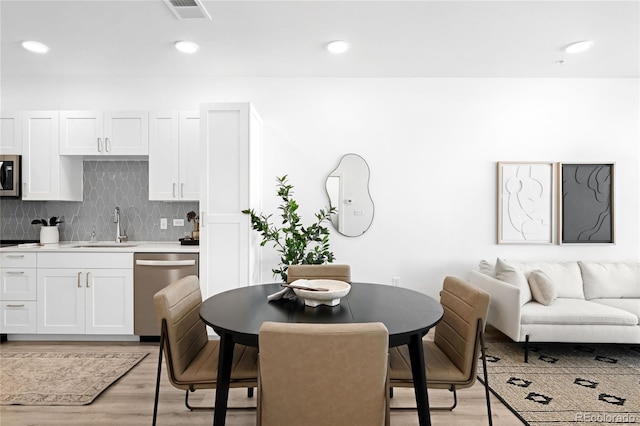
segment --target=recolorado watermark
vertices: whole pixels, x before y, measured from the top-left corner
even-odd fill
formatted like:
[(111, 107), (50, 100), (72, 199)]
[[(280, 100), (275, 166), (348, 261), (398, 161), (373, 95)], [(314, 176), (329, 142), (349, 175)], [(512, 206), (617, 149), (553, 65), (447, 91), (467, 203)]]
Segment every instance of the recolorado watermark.
[(584, 412), (576, 413), (575, 421), (586, 423), (635, 423), (640, 421), (640, 417), (635, 414), (631, 413), (604, 413)]

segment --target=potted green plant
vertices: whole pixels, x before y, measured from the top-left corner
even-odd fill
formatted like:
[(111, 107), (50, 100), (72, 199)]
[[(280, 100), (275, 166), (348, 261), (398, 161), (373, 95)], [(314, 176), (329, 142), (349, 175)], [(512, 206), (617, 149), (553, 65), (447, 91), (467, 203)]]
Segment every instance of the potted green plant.
[(272, 215), (256, 214), (253, 209), (242, 210), (242, 213), (251, 215), (252, 228), (262, 235), (261, 247), (271, 241), (281, 257), (277, 268), (272, 269), (274, 276), (279, 275), (285, 283), (287, 279), (287, 270), (289, 265), (304, 264), (318, 264), (331, 263), (335, 260), (334, 255), (330, 250), (329, 237), (329, 230), (322, 224), (330, 219), (331, 214), (336, 212), (335, 208), (321, 209), (315, 215), (316, 221), (309, 226), (304, 227), (298, 212), (299, 204), (292, 198), (293, 186), (287, 183), (287, 175), (277, 178), (277, 195), (283, 200), (277, 209), (281, 210), (282, 225), (279, 227), (269, 222)]
[(42, 225), (40, 232), (40, 243), (42, 244), (59, 243), (59, 230), (58, 225), (64, 221), (54, 216), (48, 220), (44, 219), (34, 219), (30, 224), (38, 225)]

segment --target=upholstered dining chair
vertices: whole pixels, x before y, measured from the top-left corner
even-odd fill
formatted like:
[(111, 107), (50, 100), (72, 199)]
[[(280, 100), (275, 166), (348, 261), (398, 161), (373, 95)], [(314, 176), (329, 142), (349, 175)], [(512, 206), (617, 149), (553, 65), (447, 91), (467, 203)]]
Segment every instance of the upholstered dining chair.
[[(163, 353), (165, 354), (167, 372), (170, 383), (177, 388), (186, 391), (185, 404), (190, 410), (211, 407), (193, 407), (189, 405), (189, 393), (199, 389), (216, 389), (219, 346), (219, 340), (208, 340), (206, 327), (199, 317), (199, 309), (202, 299), (198, 277), (193, 275), (182, 278), (159, 291), (154, 296), (154, 303), (157, 317), (161, 325), (160, 345), (153, 418), (153, 425), (156, 424)], [(235, 345), (230, 387), (248, 387), (250, 397), (257, 384), (257, 349), (239, 345)]]
[(376, 426), (389, 425), (388, 396), (388, 332), (383, 323), (356, 323), (334, 324), (286, 323), (263, 322), (259, 332), (259, 366), (257, 426), (292, 426), (303, 425), (326, 426)]
[(342, 281), (351, 283), (350, 266), (345, 264), (330, 264), (312, 265), (307, 264), (303, 265), (290, 265), (287, 270), (287, 282), (290, 283), (299, 279), (305, 279), (309, 280), (316, 279), (322, 279)]
[[(444, 310), (443, 318), (436, 326), (433, 341), (423, 339), (424, 357), (428, 388), (449, 389), (453, 394), (453, 405), (449, 407), (431, 407), (432, 410), (442, 409), (453, 410), (457, 404), (456, 389), (472, 387), (476, 379), (478, 358), (482, 359), (484, 375), (486, 401), (489, 425), (492, 425), (492, 420), (484, 343), (484, 328), (490, 300), (490, 294), (455, 277), (446, 277), (440, 295), (440, 302)], [(411, 364), (407, 345), (390, 349), (390, 386), (395, 387), (413, 387)]]

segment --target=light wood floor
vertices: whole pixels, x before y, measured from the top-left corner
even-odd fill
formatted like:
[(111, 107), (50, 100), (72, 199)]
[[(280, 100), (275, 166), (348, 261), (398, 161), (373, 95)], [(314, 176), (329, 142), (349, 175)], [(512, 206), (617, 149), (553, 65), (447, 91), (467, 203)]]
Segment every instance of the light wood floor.
[[(0, 426), (57, 425), (118, 425), (122, 426), (151, 425), (152, 418), (158, 355), (158, 345), (151, 343), (103, 343), (11, 342), (0, 344), (0, 351), (148, 351), (149, 355), (126, 375), (100, 395), (92, 404), (84, 406), (0, 406)], [(487, 419), (483, 385), (477, 382), (473, 387), (458, 391), (458, 407), (453, 411), (433, 411), (431, 415), (433, 425), (478, 425), (487, 424)], [(184, 392), (173, 388), (163, 373), (160, 395), (158, 425), (184, 425), (195, 426), (212, 424), (212, 411), (189, 411), (184, 405)], [(492, 395), (493, 420), (496, 426), (523, 425), (501, 402)], [(227, 412), (227, 426), (255, 425), (255, 409), (234, 409)], [(416, 411), (391, 410), (391, 425), (396, 426), (418, 425)], [(395, 387), (392, 406), (412, 406), (415, 402), (412, 389)], [(229, 406), (255, 406), (255, 399), (248, 399), (244, 389), (231, 389)], [(215, 391), (200, 390), (190, 395), (190, 403), (213, 405)], [(450, 393), (445, 390), (429, 390), (430, 406), (450, 404)]]

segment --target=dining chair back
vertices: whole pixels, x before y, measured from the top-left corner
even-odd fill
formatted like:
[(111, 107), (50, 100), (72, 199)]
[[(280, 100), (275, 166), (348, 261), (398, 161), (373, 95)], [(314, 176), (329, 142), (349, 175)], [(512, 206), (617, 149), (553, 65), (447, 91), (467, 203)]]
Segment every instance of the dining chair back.
[[(484, 328), (490, 301), (490, 297), (488, 293), (458, 278), (446, 276), (440, 296), (440, 301), (444, 311), (443, 319), (436, 325), (433, 340), (423, 340), (423, 347), (428, 388), (446, 388), (452, 391), (454, 399), (453, 406), (443, 408), (453, 410), (457, 404), (457, 389), (467, 388), (473, 385), (476, 379), (478, 359), (482, 359), (484, 369), (485, 393), (489, 422), (490, 426), (492, 422), (484, 345)], [(406, 345), (390, 350), (390, 381), (392, 387), (413, 386), (409, 353)], [(432, 407), (432, 409), (443, 409), (440, 407)]]
[[(170, 383), (177, 388), (186, 391), (185, 404), (191, 410), (199, 407), (191, 407), (188, 401), (189, 393), (199, 389), (214, 389), (217, 384), (219, 344), (219, 340), (209, 340), (205, 325), (198, 316), (202, 298), (198, 277), (192, 275), (182, 278), (159, 291), (153, 296), (157, 319), (161, 324), (160, 345), (153, 419), (153, 424), (156, 424), (163, 353), (165, 355), (167, 372)], [(230, 387), (246, 387), (252, 390), (257, 384), (257, 349), (236, 344), (234, 355)]]
[(317, 426), (369, 426), (389, 424), (388, 398), (388, 332), (383, 323), (312, 324), (308, 323), (282, 323), (264, 322), (259, 333), (259, 368), (257, 424), (263, 426), (277, 425), (282, 426), (312, 425)]
[(336, 280), (351, 283), (350, 265), (342, 264), (332, 264), (310, 265), (306, 264), (304, 265), (290, 265), (287, 270), (287, 282), (290, 283), (296, 280), (301, 279), (313, 280), (317, 279)]

